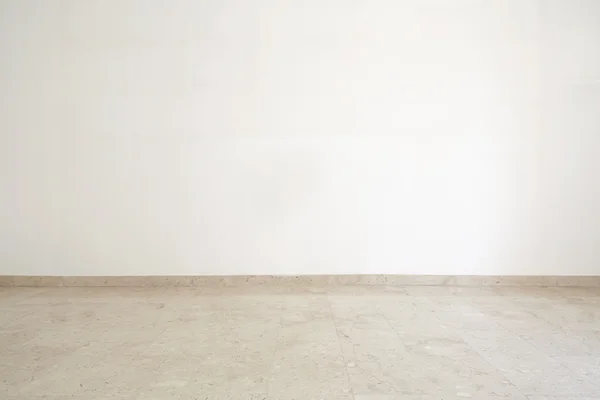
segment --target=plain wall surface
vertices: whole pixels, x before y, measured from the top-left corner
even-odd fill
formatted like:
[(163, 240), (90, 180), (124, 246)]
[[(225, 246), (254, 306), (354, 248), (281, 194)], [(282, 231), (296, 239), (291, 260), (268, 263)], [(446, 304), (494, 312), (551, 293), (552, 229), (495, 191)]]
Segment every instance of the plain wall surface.
[(600, 2), (596, 0), (255, 0), (20, 0), (0, 0), (0, 274), (12, 275), (389, 274), (600, 275)]

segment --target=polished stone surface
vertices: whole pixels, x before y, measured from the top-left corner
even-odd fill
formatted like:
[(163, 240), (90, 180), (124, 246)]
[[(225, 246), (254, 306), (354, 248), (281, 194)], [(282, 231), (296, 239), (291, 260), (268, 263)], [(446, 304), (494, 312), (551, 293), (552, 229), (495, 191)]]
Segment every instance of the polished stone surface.
[(443, 400), (458, 399), (568, 400), (600, 400), (600, 289), (561, 287), (350, 286), (306, 287), (295, 285), (274, 287), (200, 287), (112, 288), (108, 287), (0, 288), (0, 398), (9, 400), (192, 399), (309, 400)]

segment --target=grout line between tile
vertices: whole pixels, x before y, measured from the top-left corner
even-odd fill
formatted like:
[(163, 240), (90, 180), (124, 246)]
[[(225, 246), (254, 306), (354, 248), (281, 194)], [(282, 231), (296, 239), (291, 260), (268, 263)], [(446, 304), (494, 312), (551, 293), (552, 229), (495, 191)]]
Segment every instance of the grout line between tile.
[(266, 393), (268, 399), (270, 395), (271, 386), (271, 382), (273, 381), (273, 370), (275, 366), (275, 357), (277, 353), (277, 345), (278, 345), (282, 329), (283, 317), (284, 314), (287, 309), (287, 296), (282, 295), (283, 298), (282, 309), (280, 313), (280, 317), (279, 322), (278, 331), (273, 351), (271, 359), (271, 363), (269, 372), (270, 374), (267, 384)]
[(352, 399), (355, 400), (355, 396), (353, 387), (349, 376), (348, 367), (348, 361), (345, 356), (343, 350), (340, 336), (334, 312), (333, 311), (332, 304), (330, 298), (330, 294), (326, 292), (327, 303), (329, 304), (329, 308), (331, 313), (332, 319), (338, 340), (338, 345), (340, 350), (340, 354), (344, 363), (344, 366)]

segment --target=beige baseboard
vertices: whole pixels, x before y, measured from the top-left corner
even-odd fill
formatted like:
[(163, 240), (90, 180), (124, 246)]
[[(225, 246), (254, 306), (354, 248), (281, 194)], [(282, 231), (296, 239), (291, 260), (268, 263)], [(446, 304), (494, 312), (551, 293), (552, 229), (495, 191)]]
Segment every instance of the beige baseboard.
[(59, 276), (0, 276), (0, 286), (17, 287), (171, 287), (175, 286), (222, 287), (290, 286), (313, 286), (320, 287), (340, 285), (377, 285), (400, 286), (555, 286), (600, 287), (600, 276), (449, 276), (427, 275), (309, 275), (289, 276), (267, 275), (248, 275), (244, 276), (83, 276), (79, 277)]

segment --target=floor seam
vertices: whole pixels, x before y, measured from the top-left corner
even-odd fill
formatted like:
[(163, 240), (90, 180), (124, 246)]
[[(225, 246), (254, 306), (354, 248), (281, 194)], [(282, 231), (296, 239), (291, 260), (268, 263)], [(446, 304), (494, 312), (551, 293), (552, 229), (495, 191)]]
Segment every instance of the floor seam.
[(287, 309), (287, 297), (283, 294), (283, 300), (284, 298), (282, 310), (280, 314), (279, 322), (278, 331), (273, 351), (269, 373), (270, 374), (269, 379), (267, 384), (266, 393), (268, 399), (270, 395), (271, 383), (273, 379), (273, 370), (275, 366), (275, 357), (277, 353), (277, 345), (278, 345), (282, 329), (283, 317), (284, 314)]
[(329, 293), (326, 293), (326, 296), (329, 307), (331, 313), (332, 319), (338, 340), (339, 350), (340, 348), (340, 354), (344, 363), (344, 369), (345, 369), (349, 387), (351, 396), (353, 400), (355, 400), (355, 396), (351, 381), (349, 376), (348, 367), (348, 362), (343, 351), (341, 340), (338, 328)]

